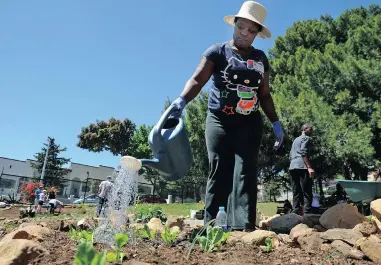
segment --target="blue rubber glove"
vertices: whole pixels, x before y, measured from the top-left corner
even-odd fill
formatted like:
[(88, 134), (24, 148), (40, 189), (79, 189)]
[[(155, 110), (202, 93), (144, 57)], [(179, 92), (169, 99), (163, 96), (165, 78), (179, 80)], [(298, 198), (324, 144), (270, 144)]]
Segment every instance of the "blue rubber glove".
[(171, 118), (180, 119), (182, 115), (182, 113), (186, 105), (186, 102), (184, 98), (180, 96), (174, 101), (172, 103), (170, 107), (173, 107), (172, 112), (170, 116)]
[(283, 142), (284, 134), (280, 121), (277, 121), (273, 122), (273, 130), (275, 135), (276, 141), (274, 145), (274, 149), (277, 150), (280, 148)]

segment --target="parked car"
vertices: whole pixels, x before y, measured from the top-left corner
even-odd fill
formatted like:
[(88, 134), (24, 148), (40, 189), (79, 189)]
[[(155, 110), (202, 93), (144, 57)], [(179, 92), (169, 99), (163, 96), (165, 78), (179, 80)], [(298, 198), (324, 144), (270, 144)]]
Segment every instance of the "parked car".
[(161, 196), (155, 195), (151, 195), (147, 194), (145, 195), (140, 195), (137, 197), (137, 201), (140, 203), (167, 203), (167, 200), (160, 197)]
[[(86, 196), (84, 203), (91, 204), (97, 204), (99, 200), (99, 199), (98, 195), (94, 194), (91, 194), (93, 195)], [(83, 203), (83, 198), (79, 198), (81, 199), (74, 200), (73, 203), (74, 204), (79, 204)]]

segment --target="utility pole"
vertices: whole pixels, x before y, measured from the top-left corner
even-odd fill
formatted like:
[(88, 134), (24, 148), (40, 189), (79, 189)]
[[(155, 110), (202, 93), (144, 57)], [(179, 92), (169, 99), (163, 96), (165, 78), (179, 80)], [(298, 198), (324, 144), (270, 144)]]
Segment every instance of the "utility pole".
[(46, 166), (47, 162), (48, 155), (51, 142), (51, 141), (48, 137), (48, 144), (46, 152), (43, 166), (41, 175), (40, 180), (40, 184), (43, 184), (44, 177), (45, 171)]

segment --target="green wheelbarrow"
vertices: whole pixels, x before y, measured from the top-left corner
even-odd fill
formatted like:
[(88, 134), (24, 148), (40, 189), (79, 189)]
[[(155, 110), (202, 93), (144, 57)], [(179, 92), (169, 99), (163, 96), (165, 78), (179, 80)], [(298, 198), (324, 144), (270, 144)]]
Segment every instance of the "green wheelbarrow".
[(376, 199), (381, 198), (381, 182), (369, 181), (365, 181), (345, 180), (337, 179), (337, 181), (343, 188), (349, 197), (350, 200), (357, 204), (370, 204), (370, 202)]
[(368, 181), (364, 181), (344, 180), (338, 179), (337, 182), (343, 187), (345, 191), (353, 202), (362, 202), (369, 203), (374, 200), (378, 198), (381, 198), (381, 182)]

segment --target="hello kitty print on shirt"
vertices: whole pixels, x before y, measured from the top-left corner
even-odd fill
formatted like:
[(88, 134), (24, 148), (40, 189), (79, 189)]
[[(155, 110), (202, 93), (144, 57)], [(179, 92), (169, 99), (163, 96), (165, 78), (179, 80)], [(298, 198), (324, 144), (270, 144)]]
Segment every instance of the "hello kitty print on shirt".
[[(228, 64), (225, 69), (221, 71), (223, 80), (227, 90), (236, 91), (239, 100), (235, 108), (236, 113), (244, 115), (248, 115), (252, 112), (258, 110), (259, 106), (259, 102), (257, 94), (260, 85), (263, 80), (264, 72), (264, 66), (261, 61), (257, 61), (250, 59), (246, 61), (235, 57), (231, 57), (228, 61)], [(226, 95), (230, 92), (226, 91), (222, 91), (221, 93)]]

